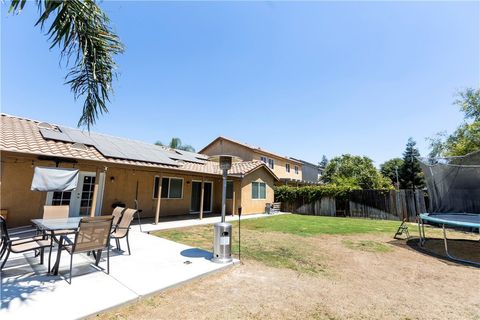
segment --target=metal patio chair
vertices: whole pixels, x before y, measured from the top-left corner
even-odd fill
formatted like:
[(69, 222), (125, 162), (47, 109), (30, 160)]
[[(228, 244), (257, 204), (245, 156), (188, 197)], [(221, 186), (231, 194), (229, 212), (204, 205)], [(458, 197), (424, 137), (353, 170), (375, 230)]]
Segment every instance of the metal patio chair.
[(119, 222), (122, 217), (123, 213), (126, 209), (123, 207), (118, 206), (116, 207), (115, 207), (112, 213), (113, 219), (112, 224), (112, 228), (115, 229)]
[[(61, 205), (57, 206), (51, 205), (46, 205), (44, 206), (43, 215), (43, 219), (65, 219), (69, 218), (69, 205)], [(72, 233), (74, 231), (70, 230), (55, 230), (53, 233), (54, 236), (59, 236)]]
[(43, 219), (55, 219), (68, 218), (69, 216), (69, 205), (61, 205), (57, 206), (53, 205), (44, 205), (43, 215)]
[(138, 210), (129, 208), (124, 211), (121, 219), (117, 226), (114, 229), (114, 230), (111, 235), (111, 238), (115, 239), (117, 250), (121, 250), (120, 243), (120, 239), (126, 238), (127, 246), (129, 255), (131, 255), (131, 252), (129, 242), (129, 232), (131, 223), (133, 220), (135, 214)]
[(60, 251), (64, 249), (70, 254), (69, 284), (71, 284), (72, 278), (72, 271), (73, 255), (77, 253), (94, 252), (94, 256), (96, 260), (95, 265), (98, 266), (102, 251), (106, 249), (107, 251), (107, 274), (109, 274), (109, 263), (110, 249), (109, 242), (113, 219), (113, 216), (99, 216), (97, 217), (86, 217), (81, 219), (79, 223), (79, 227), (75, 233), (74, 239), (72, 241), (68, 236), (63, 235), (60, 240)]
[[(0, 266), (0, 271), (3, 269), (8, 259), (11, 252), (16, 253), (22, 253), (30, 251), (39, 251), (40, 257), (40, 264), (44, 264), (44, 249), (51, 247), (51, 241), (41, 236), (25, 238), (15, 240), (11, 240), (8, 231), (6, 221), (4, 217), (0, 216), (0, 241), (1, 245), (0, 250), (0, 261), (5, 254), (5, 258)], [(50, 269), (50, 258), (48, 268)]]

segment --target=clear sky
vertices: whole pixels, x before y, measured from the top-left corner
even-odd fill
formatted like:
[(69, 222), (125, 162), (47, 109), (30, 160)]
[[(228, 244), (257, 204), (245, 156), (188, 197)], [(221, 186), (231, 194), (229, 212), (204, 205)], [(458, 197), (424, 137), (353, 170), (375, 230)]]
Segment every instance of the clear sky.
[[(369, 156), (378, 164), (403, 152), (408, 137), (414, 137), (423, 155), (429, 152), (425, 138), (443, 130), (452, 131), (463, 119), (453, 103), (455, 92), (463, 88), (480, 86), (480, 2), (289, 2), (121, 2), (105, 1), (100, 3), (111, 19), (113, 27), (127, 47), (125, 53), (117, 58), (119, 77), (115, 84), (115, 95), (109, 107), (110, 113), (101, 118), (92, 130), (149, 142), (166, 141), (175, 136), (199, 149), (219, 135), (260, 146), (264, 149), (313, 162), (319, 161), (324, 153), (328, 158), (346, 153)], [(1, 112), (74, 127), (80, 116), (82, 102), (74, 102), (68, 86), (63, 84), (66, 69), (59, 63), (58, 49), (50, 50), (47, 39), (38, 27), (33, 27), (38, 15), (34, 2), (27, 3), (25, 10), (18, 16), (8, 15), (8, 1), (1, 6)]]

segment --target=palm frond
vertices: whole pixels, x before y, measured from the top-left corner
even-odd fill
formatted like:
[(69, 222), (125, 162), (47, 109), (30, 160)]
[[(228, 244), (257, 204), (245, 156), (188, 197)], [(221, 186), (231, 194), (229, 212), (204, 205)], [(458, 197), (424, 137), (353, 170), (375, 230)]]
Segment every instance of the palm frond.
[[(112, 86), (116, 65), (113, 57), (117, 54), (122, 53), (124, 48), (118, 37), (110, 28), (108, 18), (93, 0), (70, 0), (66, 1), (52, 0), (38, 0), (37, 2), (40, 13), (40, 17), (36, 23), (44, 30), (45, 24), (52, 20), (47, 32), (52, 48), (58, 45), (61, 49), (62, 58), (67, 57), (67, 65), (70, 65), (70, 58), (74, 59), (73, 66), (69, 70), (66, 76), (66, 84), (70, 85), (75, 99), (84, 98), (83, 111), (77, 126), (85, 126), (89, 129), (101, 114), (108, 112), (107, 104), (113, 91)], [(25, 4), (26, 0), (12, 0), (9, 12), (19, 13)]]

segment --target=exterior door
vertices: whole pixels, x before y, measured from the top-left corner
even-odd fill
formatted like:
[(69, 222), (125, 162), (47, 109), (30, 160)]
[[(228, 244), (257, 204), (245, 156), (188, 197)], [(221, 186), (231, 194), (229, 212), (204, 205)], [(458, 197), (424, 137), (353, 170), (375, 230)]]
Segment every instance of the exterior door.
[[(201, 181), (192, 181), (192, 185), (191, 208), (191, 213), (196, 213), (200, 212), (201, 194)], [(203, 212), (212, 212), (212, 198), (213, 194), (212, 192), (213, 186), (213, 182), (204, 182), (204, 195), (203, 208)]]
[(65, 192), (49, 192), (47, 195), (47, 204), (52, 205), (70, 205), (69, 212), (70, 217), (83, 216), (89, 216), (91, 207), (95, 182), (96, 180), (95, 173), (85, 172), (80, 172), (77, 188), (71, 191)]
[(70, 216), (89, 216), (92, 205), (92, 200), (96, 177), (95, 178), (95, 173), (91, 173), (81, 172), (79, 175), (79, 180), (76, 189), (72, 193), (72, 198), (70, 204)]

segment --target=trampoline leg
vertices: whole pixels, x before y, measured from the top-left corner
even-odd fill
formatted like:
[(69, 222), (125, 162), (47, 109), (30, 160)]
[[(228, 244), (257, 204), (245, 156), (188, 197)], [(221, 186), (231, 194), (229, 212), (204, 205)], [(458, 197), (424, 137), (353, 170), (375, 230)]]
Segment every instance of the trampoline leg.
[(446, 234), (445, 225), (442, 225), (444, 240), (444, 245), (446, 254), (449, 258), (453, 259), (455, 258), (451, 257), (448, 251), (447, 237)]
[(419, 218), (418, 222), (419, 234), (419, 246), (422, 248), (426, 240), (424, 225), (423, 220)]
[(423, 241), (422, 245), (426, 242), (426, 238), (424, 224), (422, 219), (422, 225), (421, 223), (422, 227), (422, 230), (423, 234), (422, 241)]
[(480, 263), (474, 261), (461, 259), (455, 257), (449, 254), (448, 249), (447, 239), (445, 225), (443, 224), (442, 226), (444, 238), (444, 244), (446, 256), (452, 260), (461, 262), (466, 263), (472, 264), (478, 266), (480, 266)]
[(421, 219), (419, 217), (418, 221), (418, 225), (419, 237), (419, 246), (422, 246), (422, 233), (420, 224)]

